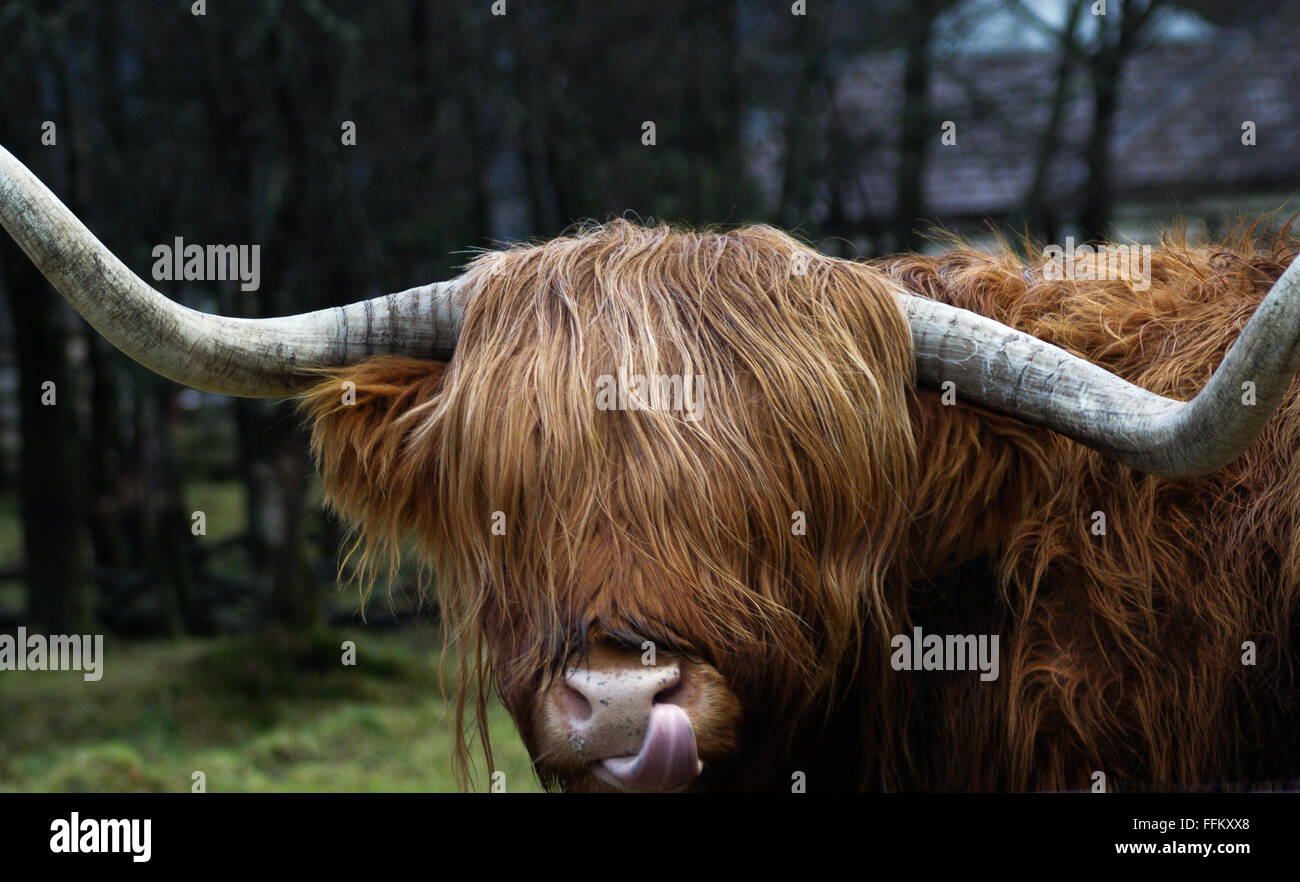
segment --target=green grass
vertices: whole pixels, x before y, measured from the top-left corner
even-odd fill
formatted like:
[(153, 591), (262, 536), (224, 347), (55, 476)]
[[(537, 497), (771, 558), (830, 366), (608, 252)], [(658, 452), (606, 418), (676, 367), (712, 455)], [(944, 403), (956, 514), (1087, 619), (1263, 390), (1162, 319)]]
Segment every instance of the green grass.
[[(110, 792), (127, 791), (189, 791), (194, 771), (204, 771), (208, 792), (263, 791), (351, 792), (362, 791), (455, 791), (446, 708), (438, 684), (439, 643), (433, 627), (391, 631), (361, 628), (292, 637), (265, 635), (136, 643), (106, 637), (103, 680), (87, 683), (78, 672), (0, 672), (0, 791)], [(244, 489), (235, 481), (192, 482), (184, 491), (189, 510), (203, 510), (208, 521), (204, 542), (216, 544), (245, 530)], [(494, 701), (488, 710), (496, 770), (503, 771), (508, 792), (540, 789), (509, 715)], [(0, 494), (0, 566), (16, 562), (22, 554), (16, 494)], [(19, 610), (24, 602), (20, 582), (0, 583), (0, 608)], [(239, 577), (243, 563), (238, 550), (213, 563), (228, 576)], [(341, 664), (342, 640), (356, 642), (357, 666)], [(489, 776), (480, 758), (473, 775), (473, 789), (487, 790)]]
[[(447, 713), (437, 681), (438, 646), (431, 627), (389, 632), (374, 630), (323, 631), (311, 637), (259, 636), (133, 644), (106, 638), (103, 680), (88, 683), (76, 672), (0, 672), (0, 791), (110, 792), (125, 791), (189, 791), (194, 771), (204, 771), (208, 792), (263, 791), (327, 792), (386, 791), (455, 791)], [(511, 792), (539, 790), (527, 756), (506, 712), (494, 701), (490, 713), (495, 762)], [(356, 641), (357, 666), (342, 665), (342, 640)], [(481, 759), (473, 777), (475, 790), (488, 789)]]

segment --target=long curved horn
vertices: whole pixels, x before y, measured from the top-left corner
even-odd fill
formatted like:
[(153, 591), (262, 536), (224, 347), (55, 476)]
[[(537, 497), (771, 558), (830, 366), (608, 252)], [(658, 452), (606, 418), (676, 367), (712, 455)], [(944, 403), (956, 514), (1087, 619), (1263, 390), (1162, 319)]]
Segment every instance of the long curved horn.
[[(1067, 435), (1138, 470), (1172, 478), (1192, 478), (1217, 470), (1240, 455), (1265, 425), (1281, 401), (1300, 365), (1300, 261), (1298, 257), (1275, 283), (1203, 390), (1187, 403), (1155, 395), (1057, 347), (972, 312), (905, 292), (900, 296), (913, 336), (919, 382), (929, 386), (954, 381), (958, 396)], [(1255, 404), (1242, 403), (1245, 382), (1254, 382)]]
[[(404, 354), (439, 360), (450, 359), (461, 323), (456, 280), (434, 284), (344, 306), (281, 318), (243, 319), (200, 313), (166, 298), (129, 270), (19, 161), (0, 146), (0, 222), (53, 285), (92, 326), (120, 351), (152, 370), (182, 384), (212, 392), (245, 397), (279, 397), (293, 394), (307, 382), (301, 369), (344, 364), (372, 354)], [(32, 296), (31, 292), (11, 292), (11, 296)]]

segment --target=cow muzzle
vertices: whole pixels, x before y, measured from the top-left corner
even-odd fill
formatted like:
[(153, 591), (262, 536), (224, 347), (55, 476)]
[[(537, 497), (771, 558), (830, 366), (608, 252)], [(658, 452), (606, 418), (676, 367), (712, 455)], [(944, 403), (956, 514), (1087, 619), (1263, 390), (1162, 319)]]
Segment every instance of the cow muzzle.
[(570, 754), (584, 763), (590, 775), (617, 791), (665, 792), (689, 789), (704, 769), (697, 741), (695, 717), (705, 710), (707, 686), (699, 666), (683, 659), (664, 660), (652, 665), (642, 664), (639, 654), (606, 650), (591, 653), (580, 664), (570, 667), (548, 690), (543, 702), (550, 705), (546, 723), (567, 745)]

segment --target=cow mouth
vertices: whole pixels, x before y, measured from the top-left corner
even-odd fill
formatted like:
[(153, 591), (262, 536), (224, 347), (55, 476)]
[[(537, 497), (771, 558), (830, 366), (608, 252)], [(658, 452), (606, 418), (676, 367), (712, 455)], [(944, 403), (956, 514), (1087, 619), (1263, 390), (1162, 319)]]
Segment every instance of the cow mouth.
[(591, 764), (592, 773), (600, 780), (621, 791), (638, 792), (676, 792), (688, 788), (703, 771), (703, 763), (699, 758), (693, 728), (686, 711), (676, 704), (659, 703), (652, 709), (645, 739), (636, 755), (608, 757)]

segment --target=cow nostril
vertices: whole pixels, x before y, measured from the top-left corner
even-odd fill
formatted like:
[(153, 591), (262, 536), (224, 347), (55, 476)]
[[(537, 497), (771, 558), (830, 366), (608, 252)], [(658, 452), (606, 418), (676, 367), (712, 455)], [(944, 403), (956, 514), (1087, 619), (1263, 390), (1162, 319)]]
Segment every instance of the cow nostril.
[(679, 681), (671, 686), (662, 690), (654, 695), (653, 700), (653, 704), (679, 704), (684, 690), (683, 684)]
[(565, 681), (557, 691), (557, 701), (563, 711), (572, 719), (579, 722), (587, 720), (592, 716), (593, 710), (590, 700), (581, 692)]
[(663, 688), (653, 695), (652, 704), (680, 704), (686, 687), (686, 678), (683, 671), (675, 667), (670, 673), (671, 680)]

